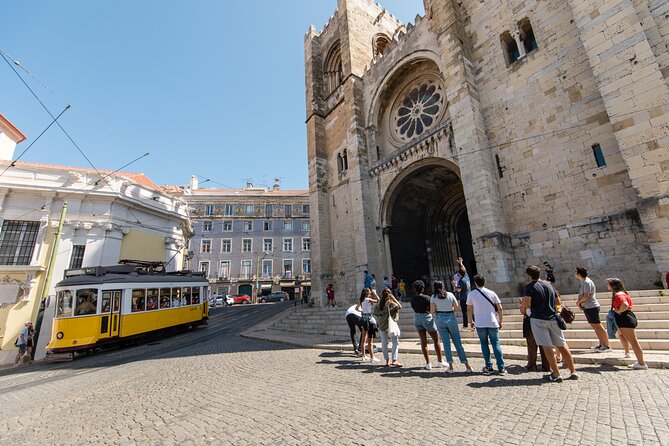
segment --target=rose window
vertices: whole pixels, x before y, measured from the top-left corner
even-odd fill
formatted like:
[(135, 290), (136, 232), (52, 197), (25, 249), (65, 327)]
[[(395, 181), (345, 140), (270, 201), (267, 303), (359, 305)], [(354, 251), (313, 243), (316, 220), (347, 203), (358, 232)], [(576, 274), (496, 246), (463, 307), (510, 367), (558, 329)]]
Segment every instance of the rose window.
[(422, 134), (436, 123), (441, 113), (444, 101), (444, 94), (440, 87), (434, 83), (428, 82), (412, 87), (399, 105), (395, 114), (396, 132), (401, 139), (406, 141)]

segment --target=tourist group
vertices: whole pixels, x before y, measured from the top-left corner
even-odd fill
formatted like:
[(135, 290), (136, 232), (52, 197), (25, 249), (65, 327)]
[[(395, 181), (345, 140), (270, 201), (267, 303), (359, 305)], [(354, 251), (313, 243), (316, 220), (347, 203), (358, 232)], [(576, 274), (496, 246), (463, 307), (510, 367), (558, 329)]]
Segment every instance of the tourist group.
[[(431, 295), (426, 295), (426, 285), (421, 279), (412, 283), (414, 294), (411, 300), (415, 327), (419, 336), (426, 369), (432, 370), (428, 349), (428, 334), (432, 340), (437, 358), (437, 367), (443, 367), (447, 373), (454, 373), (451, 342), (467, 373), (474, 373), (462, 344), (456, 313), (462, 312), (463, 329), (475, 329), (478, 335), (485, 364), (481, 373), (507, 375), (499, 334), (503, 326), (503, 310), (501, 301), (494, 291), (485, 287), (486, 279), (478, 273), (470, 280), (461, 258), (458, 258), (459, 271), (454, 275), (452, 283), (455, 293), (447, 291), (443, 281), (434, 281)], [(559, 294), (554, 285), (555, 280), (551, 269), (547, 269), (547, 278), (541, 279), (541, 268), (529, 265), (525, 270), (529, 282), (524, 289), (524, 296), (519, 301), (520, 312), (523, 316), (523, 335), (527, 341), (528, 361), (526, 368), (530, 371), (537, 371), (537, 348), (540, 353), (542, 370), (551, 373), (544, 377), (551, 382), (561, 382), (565, 379), (578, 380), (571, 352), (564, 336), (564, 331), (573, 320), (573, 313), (562, 306)], [(383, 355), (386, 367), (403, 367), (398, 358), (400, 331), (397, 321), (403, 305), (391, 286), (384, 286), (379, 297), (371, 282), (371, 276), (365, 271), (364, 286), (358, 302), (347, 310), (346, 317), (355, 354), (361, 355), (363, 362), (381, 363), (374, 355), (371, 341), (379, 332)], [(630, 346), (638, 360), (629, 367), (639, 370), (648, 369), (635, 333), (637, 321), (632, 309), (633, 303), (622, 281), (616, 278), (606, 279), (611, 293), (611, 308), (607, 316), (606, 330), (602, 325), (600, 314), (601, 306), (596, 296), (595, 284), (588, 276), (587, 268), (577, 267), (574, 274), (581, 283), (577, 302), (600, 342), (591, 350), (598, 352), (610, 351), (609, 338), (619, 337), (626, 357), (630, 358)], [(560, 361), (571, 373), (564, 379), (561, 374), (559, 366)], [(357, 328), (361, 331), (360, 343), (356, 342)], [(492, 364), (491, 347), (496, 367)], [(443, 354), (440, 342), (440, 336), (443, 343)], [(389, 353), (388, 340), (392, 345)]]

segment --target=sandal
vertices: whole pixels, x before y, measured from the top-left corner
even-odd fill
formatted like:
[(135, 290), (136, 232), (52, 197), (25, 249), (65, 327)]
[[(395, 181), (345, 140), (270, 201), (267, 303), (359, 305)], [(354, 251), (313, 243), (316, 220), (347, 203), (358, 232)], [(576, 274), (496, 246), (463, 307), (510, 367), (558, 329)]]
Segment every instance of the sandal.
[(391, 364), (391, 367), (395, 367), (398, 368), (403, 367), (403, 364), (399, 363), (400, 362), (396, 362)]

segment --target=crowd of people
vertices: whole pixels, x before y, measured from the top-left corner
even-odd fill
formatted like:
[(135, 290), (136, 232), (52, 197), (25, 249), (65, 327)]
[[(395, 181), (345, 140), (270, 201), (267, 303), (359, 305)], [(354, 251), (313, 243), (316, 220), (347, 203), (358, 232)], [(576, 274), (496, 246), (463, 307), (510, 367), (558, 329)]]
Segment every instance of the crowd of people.
[[(432, 370), (428, 344), (431, 339), (437, 359), (436, 365), (451, 374), (455, 371), (451, 343), (466, 373), (474, 373), (462, 344), (456, 313), (462, 313), (463, 328), (477, 331), (484, 363), (482, 374), (506, 375), (507, 371), (499, 335), (504, 323), (504, 314), (501, 300), (494, 291), (486, 287), (486, 278), (479, 274), (470, 278), (461, 258), (457, 258), (458, 270), (452, 279), (453, 292), (447, 291), (444, 281), (434, 281), (430, 296), (423, 280), (416, 280), (412, 285), (414, 291), (411, 301), (415, 328), (419, 337), (426, 370)], [(523, 335), (527, 341), (527, 371), (537, 371), (538, 349), (541, 359), (541, 370), (550, 373), (544, 377), (551, 382), (579, 379), (571, 352), (564, 336), (564, 331), (572, 320), (571, 311), (563, 307), (550, 264), (545, 279), (541, 278), (542, 270), (537, 266), (526, 267), (527, 284), (524, 288), (524, 296), (519, 299), (519, 309), (523, 317)], [(358, 303), (349, 307), (346, 316), (354, 352), (365, 362), (380, 363), (380, 359), (374, 356), (372, 341), (378, 333), (386, 367), (402, 367), (398, 357), (400, 330), (397, 322), (402, 306), (401, 282), (385, 277), (380, 297), (377, 292), (375, 275), (364, 271), (363, 288)], [(609, 339), (619, 336), (626, 358), (630, 358), (630, 347), (638, 360), (629, 367), (639, 370), (647, 369), (642, 349), (635, 335), (637, 320), (632, 310), (633, 303), (622, 281), (616, 278), (607, 279), (608, 289), (611, 293), (611, 308), (607, 316), (607, 325), (605, 330), (600, 317), (601, 306), (597, 298), (595, 283), (589, 278), (587, 268), (577, 267), (574, 274), (580, 283), (577, 305), (583, 312), (598, 339), (598, 345), (592, 348), (593, 352), (604, 352), (611, 349)], [(561, 361), (570, 374), (564, 379), (558, 366)], [(356, 338), (358, 328), (361, 334), (359, 343)]]

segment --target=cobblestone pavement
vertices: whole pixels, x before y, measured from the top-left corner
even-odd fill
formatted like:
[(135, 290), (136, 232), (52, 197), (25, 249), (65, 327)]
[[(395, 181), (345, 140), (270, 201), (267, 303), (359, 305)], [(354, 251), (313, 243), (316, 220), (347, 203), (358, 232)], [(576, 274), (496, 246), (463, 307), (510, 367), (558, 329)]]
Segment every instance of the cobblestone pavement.
[[(344, 353), (298, 348), (238, 337), (240, 331), (277, 310), (282, 305), (262, 305), (219, 310), (208, 327), (141, 346), (103, 353), (69, 363), (39, 365), (0, 371), (0, 444), (181, 444), (277, 445), (282, 444), (563, 444), (584, 445), (607, 444), (669, 444), (669, 370), (634, 371), (607, 366), (579, 366), (581, 380), (554, 384), (541, 382), (541, 374), (521, 372), (519, 363), (512, 363), (506, 378), (422, 370), (419, 355), (403, 355), (404, 369), (390, 369), (364, 364)], [(481, 359), (474, 359), (474, 365), (481, 368)]]

